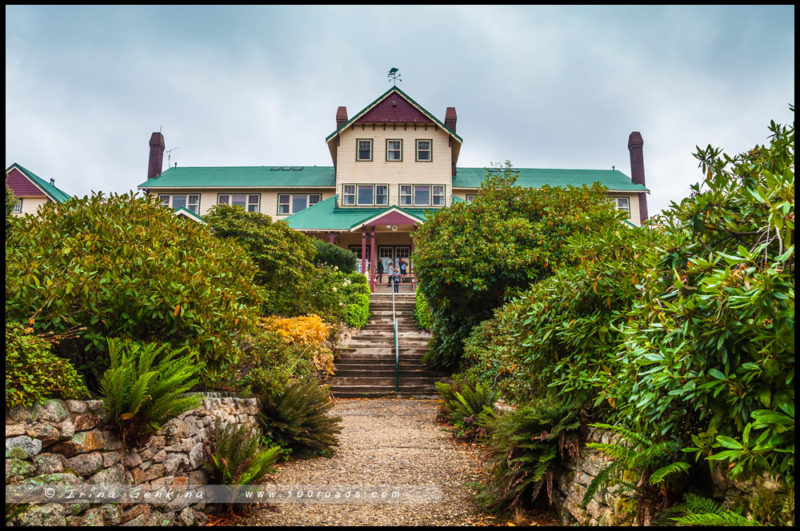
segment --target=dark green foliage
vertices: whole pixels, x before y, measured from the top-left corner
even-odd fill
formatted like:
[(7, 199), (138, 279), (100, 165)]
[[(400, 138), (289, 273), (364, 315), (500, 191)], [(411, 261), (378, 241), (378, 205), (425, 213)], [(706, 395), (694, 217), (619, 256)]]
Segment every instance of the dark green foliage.
[(257, 484), (268, 474), (274, 472), (273, 465), (281, 458), (284, 451), (279, 445), (270, 447), (262, 441), (258, 431), (243, 424), (238, 426), (231, 424), (223, 426), (218, 419), (214, 429), (213, 436), (204, 448), (206, 457), (204, 468), (209, 474), (210, 484), (237, 485)]
[(316, 311), (310, 303), (312, 292), (312, 282), (317, 273), (313, 263), (315, 251), (310, 239), (301, 233), (290, 229), (285, 221), (273, 222), (269, 216), (255, 212), (246, 212), (241, 206), (214, 205), (204, 217), (216, 237), (223, 239), (233, 239), (243, 246), (258, 269), (254, 281), (264, 288), (265, 301), (262, 306), (263, 314), (294, 316)]
[(790, 482), (794, 474), (794, 375), (795, 369), (794, 280), (794, 128), (772, 124), (770, 147), (761, 146), (731, 158), (710, 147), (695, 154), (707, 175), (702, 184), (693, 186), (693, 196), (671, 206), (660, 223), (679, 243), (664, 250), (659, 265), (651, 272), (640, 302), (634, 306), (619, 357), (623, 369), (605, 389), (619, 406), (616, 418), (628, 425), (660, 430), (656, 434), (680, 433), (695, 454), (706, 458), (708, 448), (717, 451), (713, 458), (729, 462), (733, 476), (767, 470), (784, 474)]
[(313, 351), (298, 344), (290, 344), (276, 332), (260, 328), (244, 335), (240, 338), (241, 353), (236, 355), (218, 376), (219, 381), (232, 382), (231, 389), (235, 389), (246, 395), (259, 394), (266, 388), (272, 388), (282, 391), (289, 381), (299, 378), (311, 377), (316, 373), (312, 359)]
[(479, 382), (473, 383), (461, 379), (460, 375), (456, 375), (453, 384), (442, 382), (434, 383), (442, 399), (442, 405), (439, 412), (439, 418), (449, 420), (454, 426), (453, 436), (463, 440), (472, 440), (486, 436), (485, 422), (493, 415), (493, 407), (495, 400), (495, 395), (491, 388)]
[(333, 452), (333, 448), (338, 445), (337, 435), (341, 430), (340, 424), (342, 418), (328, 414), (333, 405), (326, 388), (320, 387), (314, 379), (307, 379), (292, 383), (282, 390), (271, 388), (263, 389), (259, 396), (261, 400), (261, 413), (259, 417), (263, 432), (273, 441), (285, 448), (291, 449), (293, 456), (304, 457), (319, 455), (330, 456)]
[(186, 347), (172, 350), (168, 344), (142, 343), (114, 338), (107, 341), (111, 364), (101, 379), (100, 392), (111, 423), (121, 434), (123, 442), (131, 441), (136, 445), (141, 445), (167, 421), (183, 412), (196, 408), (201, 402), (197, 395), (184, 396), (197, 382), (201, 367), (198, 362), (196, 352), (186, 352)]
[(5, 222), (6, 236), (10, 233), (11, 221), (13, 217), (12, 213), (17, 200), (12, 191), (11, 191), (6, 184), (5, 191), (5, 209), (6, 217)]
[[(705, 526), (761, 526), (762, 524), (753, 519), (745, 517), (734, 511), (727, 510), (712, 500), (688, 493), (685, 498), (685, 502), (668, 510), (669, 514), (683, 514), (677, 517), (671, 517), (668, 519), (680, 525)], [(666, 521), (667, 511), (658, 518), (660, 522)]]
[(358, 273), (352, 273), (347, 275), (343, 283), (343, 302), (346, 308), (346, 314), (343, 321), (349, 326), (353, 328), (363, 328), (366, 324), (370, 315), (369, 309), (371, 292), (366, 277)]
[(481, 486), (476, 498), (481, 505), (491, 512), (527, 507), (534, 501), (544, 489), (547, 494), (548, 502), (552, 503), (553, 482), (557, 468), (563, 460), (578, 455), (578, 429), (580, 425), (577, 409), (567, 408), (555, 401), (543, 400), (534, 405), (522, 405), (512, 412), (495, 417), (486, 424), (491, 436), (488, 441), (488, 462), (491, 466), (489, 477)]
[(7, 322), (5, 329), (5, 387), (6, 407), (21, 406), (30, 406), (49, 398), (78, 399), (88, 397), (89, 393), (82, 379), (70, 362), (53, 354), (50, 349), (50, 344), (42, 338), (28, 334), (20, 323)]
[(422, 291), (429, 305), (434, 319), (433, 326), (434, 340), (425, 362), (436, 366), (453, 367), (460, 361), (464, 340), (475, 325), (491, 316), (492, 310), (500, 306), (511, 296), (550, 275), (572, 257), (564, 243), (569, 236), (578, 232), (591, 233), (606, 225), (617, 225), (621, 216), (606, 200), (604, 189), (598, 186), (577, 188), (523, 188), (514, 185), (516, 178), (509, 167), (504, 175), (489, 173), (477, 197), (471, 204), (457, 203), (430, 216), (417, 232), (414, 260)]
[(597, 449), (613, 459), (612, 463), (592, 480), (585, 493), (582, 503), (583, 508), (589, 503), (600, 486), (621, 484), (631, 490), (636, 506), (637, 517), (639, 525), (650, 525), (655, 511), (665, 509), (677, 494), (676, 486), (685, 487), (686, 475), (691, 468), (689, 464), (682, 461), (677, 461), (682, 446), (678, 440), (670, 439), (655, 442), (649, 438), (621, 426), (596, 423), (594, 427), (610, 430), (622, 437), (618, 441), (606, 443), (588, 443), (587, 447)]
[(249, 326), (261, 299), (253, 283), (255, 268), (240, 247), (231, 242), (212, 237), (207, 226), (176, 217), (153, 197), (135, 198), (130, 194), (105, 196), (96, 194), (91, 197), (75, 198), (63, 204), (47, 203), (40, 208), (38, 216), (26, 216), (14, 220), (15, 230), (6, 238), (6, 310), (8, 319), (31, 323), (36, 333), (53, 333), (55, 337), (68, 337), (52, 348), (59, 356), (69, 358), (84, 377), (90, 390), (98, 390), (100, 377), (108, 365), (106, 337), (121, 337), (141, 341), (158, 341), (196, 349), (209, 369), (219, 367), (236, 349), (236, 334)]
[(315, 265), (326, 265), (338, 268), (338, 270), (346, 274), (354, 273), (356, 266), (356, 255), (351, 251), (322, 241), (317, 239), (311, 239), (311, 242), (317, 252), (313, 260)]
[(433, 324), (433, 319), (429, 305), (421, 289), (417, 289), (415, 297), (415, 306), (413, 314), (416, 322), (421, 329), (431, 331)]

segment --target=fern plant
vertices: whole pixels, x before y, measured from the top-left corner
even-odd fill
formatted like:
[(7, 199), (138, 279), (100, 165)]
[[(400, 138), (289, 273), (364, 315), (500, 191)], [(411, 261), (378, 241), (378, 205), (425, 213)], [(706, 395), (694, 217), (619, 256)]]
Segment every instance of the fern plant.
[(198, 381), (201, 367), (197, 363), (194, 353), (183, 354), (187, 347), (172, 349), (169, 344), (143, 343), (112, 338), (108, 342), (111, 367), (102, 375), (100, 390), (104, 405), (109, 414), (109, 422), (120, 434), (124, 444), (128, 441), (133, 441), (135, 445), (141, 445), (168, 420), (184, 412), (200, 406), (200, 398), (196, 396), (184, 396)]
[(736, 511), (729, 510), (712, 500), (690, 493), (686, 493), (684, 503), (671, 507), (659, 515), (653, 524), (664, 525), (671, 523), (676, 523), (680, 525), (705, 526), (760, 526), (764, 525), (752, 518), (748, 518)]
[(339, 444), (337, 436), (341, 429), (340, 424), (342, 417), (328, 415), (333, 405), (326, 388), (319, 386), (314, 379), (308, 379), (291, 383), (283, 390), (270, 388), (260, 391), (261, 411), (259, 418), (263, 432), (271, 439), (285, 448), (291, 449), (293, 456), (303, 457), (318, 455), (330, 456), (333, 452), (333, 448)]
[(233, 484), (240, 485), (257, 483), (265, 476), (274, 471), (273, 465), (280, 459), (285, 451), (278, 445), (269, 447), (259, 436), (258, 432), (247, 426), (230, 424), (223, 426), (217, 419), (213, 435), (206, 444), (204, 449), (206, 457), (204, 467), (213, 483), (229, 485)]
[(547, 492), (548, 503), (552, 503), (552, 493), (555, 471), (562, 460), (579, 455), (578, 436), (580, 421), (577, 417), (579, 410), (543, 400), (535, 405), (523, 405), (513, 412), (498, 416), (494, 415), (485, 422), (491, 434), (487, 447), (487, 460), (491, 465), (489, 477), (479, 488), (476, 499), (487, 511), (515, 510), (535, 501), (543, 489)]
[(668, 440), (655, 442), (625, 427), (599, 423), (594, 423), (593, 427), (610, 430), (622, 437), (620, 441), (607, 443), (588, 443), (586, 447), (597, 449), (614, 460), (611, 464), (599, 473), (588, 486), (581, 504), (585, 508), (601, 486), (621, 485), (631, 490), (635, 505), (637, 519), (640, 525), (651, 525), (655, 509), (664, 510), (674, 495), (673, 488), (677, 479), (688, 472), (691, 466), (687, 463), (673, 460), (683, 446), (678, 441)]
[(442, 382), (436, 382), (435, 384), (443, 402), (438, 418), (442, 420), (447, 419), (454, 425), (453, 435), (459, 439), (468, 440), (485, 437), (487, 432), (484, 426), (493, 414), (493, 407), (496, 395), (489, 387), (477, 381), (473, 386), (459, 379), (453, 385)]

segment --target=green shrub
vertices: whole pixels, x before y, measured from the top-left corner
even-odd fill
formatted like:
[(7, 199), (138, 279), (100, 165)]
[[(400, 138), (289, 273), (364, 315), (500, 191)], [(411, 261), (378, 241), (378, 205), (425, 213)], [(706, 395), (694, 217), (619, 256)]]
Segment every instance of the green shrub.
[(271, 447), (263, 442), (257, 431), (243, 424), (238, 426), (231, 424), (224, 426), (217, 419), (214, 429), (213, 436), (204, 448), (206, 457), (204, 468), (209, 474), (211, 484), (238, 485), (256, 484), (268, 474), (274, 472), (274, 465), (283, 455), (284, 451), (281, 447), (276, 445)]
[(516, 177), (508, 167), (504, 175), (490, 172), (473, 203), (457, 203), (430, 216), (417, 232), (414, 261), (419, 279), (419, 286), (429, 304), (433, 318), (433, 343), (424, 361), (433, 366), (455, 367), (461, 359), (464, 341), (474, 326), (490, 317), (493, 309), (502, 305), (506, 300), (562, 267), (572, 256), (565, 244), (567, 237), (578, 232), (591, 233), (604, 226), (619, 226), (622, 215), (607, 201), (605, 189), (597, 185), (591, 188), (526, 188), (515, 186)]
[(344, 303), (347, 309), (344, 321), (350, 328), (363, 328), (366, 324), (370, 315), (370, 310), (369, 312), (371, 291), (364, 275), (357, 273), (352, 273), (345, 278), (343, 282), (344, 286), (343, 292), (344, 296)]
[(489, 387), (478, 382), (473, 384), (467, 381), (463, 381), (457, 374), (452, 384), (441, 382), (435, 382), (437, 390), (442, 398), (442, 404), (439, 414), (439, 418), (446, 417), (454, 426), (453, 434), (457, 439), (472, 440), (486, 436), (486, 431), (483, 425), (485, 420), (492, 416), (495, 399), (495, 395)]
[(91, 390), (98, 390), (100, 377), (108, 365), (106, 337), (120, 337), (140, 341), (157, 341), (196, 349), (209, 367), (220, 366), (236, 349), (236, 334), (247, 329), (256, 314), (261, 298), (252, 280), (257, 270), (237, 244), (212, 237), (207, 227), (175, 216), (153, 196), (136, 198), (129, 194), (104, 196), (97, 193), (91, 197), (75, 198), (64, 203), (47, 203), (40, 208), (38, 216), (26, 216), (14, 220), (15, 228), (6, 240), (6, 318), (22, 322), (32, 320), (37, 333), (52, 332), (58, 337), (77, 331), (74, 336), (53, 347), (54, 353), (71, 360)]
[(289, 228), (285, 221), (274, 221), (267, 215), (256, 212), (246, 212), (241, 206), (214, 205), (203, 218), (210, 226), (215, 237), (225, 240), (233, 239), (246, 249), (248, 255), (259, 270), (253, 280), (263, 288), (265, 299), (261, 309), (265, 315), (295, 316), (315, 312), (316, 308), (310, 304), (313, 293), (313, 280), (316, 275), (316, 269), (312, 261), (316, 252), (309, 237)]
[(196, 395), (184, 396), (198, 381), (200, 369), (195, 352), (184, 353), (186, 347), (172, 350), (168, 344), (140, 343), (115, 338), (107, 340), (111, 363), (101, 380), (101, 393), (104, 405), (109, 414), (110, 422), (120, 433), (124, 444), (128, 440), (138, 446), (145, 442), (147, 438), (161, 428), (163, 423), (180, 414), (199, 406), (200, 398)]
[(314, 455), (330, 455), (338, 444), (337, 435), (341, 430), (341, 417), (328, 415), (333, 404), (326, 389), (321, 387), (312, 378), (288, 384), (284, 390), (264, 389), (259, 396), (261, 403), (261, 413), (259, 417), (263, 432), (273, 441), (285, 448), (291, 449), (293, 456), (304, 457)]
[(509, 413), (494, 417), (485, 424), (490, 433), (487, 447), (491, 469), (488, 477), (480, 487), (476, 499), (487, 511), (494, 512), (529, 507), (544, 489), (551, 504), (554, 475), (562, 460), (578, 456), (578, 430), (580, 423), (577, 410), (544, 399), (535, 405), (524, 405)]
[(322, 241), (317, 239), (312, 239), (311, 242), (316, 250), (316, 254), (313, 261), (315, 265), (326, 265), (338, 268), (338, 270), (346, 274), (354, 273), (356, 266), (356, 255), (351, 251)]
[(417, 289), (415, 297), (415, 306), (413, 314), (416, 322), (421, 329), (431, 331), (433, 324), (433, 317), (429, 306), (421, 289)]
[(237, 354), (225, 367), (215, 374), (215, 380), (221, 382), (229, 382), (227, 389), (236, 390), (246, 395), (259, 395), (264, 389), (271, 388), (282, 391), (290, 381), (314, 376), (316, 372), (313, 361), (313, 350), (298, 344), (289, 343), (278, 333), (260, 327), (252, 332), (244, 335), (240, 339), (241, 353)]
[(80, 376), (70, 362), (57, 356), (51, 352), (49, 343), (43, 339), (26, 333), (23, 326), (18, 323), (6, 322), (5, 354), (5, 387), (6, 407), (23, 406), (30, 406), (49, 398), (72, 399), (81, 399), (89, 396), (89, 392)]

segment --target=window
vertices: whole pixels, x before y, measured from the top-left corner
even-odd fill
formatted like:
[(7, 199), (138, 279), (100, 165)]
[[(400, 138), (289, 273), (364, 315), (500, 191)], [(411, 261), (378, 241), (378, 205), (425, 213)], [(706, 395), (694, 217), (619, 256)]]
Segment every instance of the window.
[(374, 196), (374, 189), (373, 185), (358, 185), (358, 205), (372, 205), (374, 202), (373, 198)]
[(198, 215), (199, 213), (200, 194), (184, 195), (178, 195), (160, 194), (159, 197), (163, 206), (174, 209), (184, 208), (193, 212)]
[(626, 212), (628, 214), (628, 218), (630, 218), (630, 205), (629, 198), (625, 197), (612, 197), (607, 199), (614, 204), (615, 208), (622, 211)]
[(400, 205), (407, 206), (412, 205), (412, 185), (400, 185)]
[(472, 203), (470, 202), (474, 201), (477, 196), (477, 194), (466, 194), (465, 197), (465, 199), (467, 203)]
[(372, 161), (372, 139), (357, 139), (356, 161)]
[(13, 211), (15, 213), (22, 213), (23, 199), (24, 198), (18, 198), (14, 206)]
[(388, 185), (376, 185), (376, 198), (375, 205), (388, 205)]
[(278, 194), (278, 206), (277, 215), (287, 215), (299, 212), (300, 211), (321, 201), (321, 194), (317, 193), (312, 194)]
[(430, 205), (430, 191), (431, 187), (427, 185), (422, 186), (418, 185), (414, 185), (414, 205), (425, 206)]
[[(217, 204), (238, 205), (249, 212), (260, 212), (260, 194), (219, 194)], [(189, 196), (189, 204), (191, 207), (192, 201), (192, 196)]]
[(420, 161), (429, 162), (432, 160), (432, 140), (421, 140), (417, 139), (416, 142), (416, 161)]
[(386, 144), (386, 161), (402, 161), (402, 140), (387, 139)]
[(435, 185), (431, 188), (433, 188), (433, 199), (432, 206), (445, 206), (445, 185)]
[(343, 205), (355, 205), (355, 192), (356, 188), (355, 185), (343, 185)]

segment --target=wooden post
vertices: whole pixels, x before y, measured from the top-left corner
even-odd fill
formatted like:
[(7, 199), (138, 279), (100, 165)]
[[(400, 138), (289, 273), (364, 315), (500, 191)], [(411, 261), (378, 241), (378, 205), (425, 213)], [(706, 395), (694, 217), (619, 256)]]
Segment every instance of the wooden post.
[(361, 270), (362, 274), (366, 273), (366, 226), (362, 226), (361, 245)]
[(375, 224), (371, 228), (370, 265), (370, 286), (371, 292), (375, 292), (375, 282), (374, 282), (376, 270), (376, 251), (375, 228)]
[(328, 237), (329, 235), (329, 242), (330, 244), (334, 244), (334, 242), (336, 235), (334, 232), (329, 232)]

